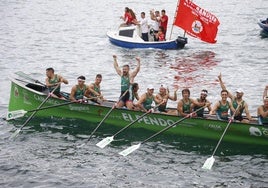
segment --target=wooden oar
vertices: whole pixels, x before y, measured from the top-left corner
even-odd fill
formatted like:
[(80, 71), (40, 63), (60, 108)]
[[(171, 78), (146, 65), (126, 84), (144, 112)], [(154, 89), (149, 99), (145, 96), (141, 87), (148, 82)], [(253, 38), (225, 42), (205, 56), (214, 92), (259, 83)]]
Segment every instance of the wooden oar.
[(162, 133), (162, 132), (166, 131), (171, 128), (178, 124), (179, 123), (193, 116), (191, 115), (197, 112), (206, 107), (206, 106), (207, 105), (203, 106), (198, 109), (190, 114), (189, 114), (183, 118), (170, 125), (166, 127), (160, 131), (154, 134), (138, 144), (131, 146), (124, 150), (118, 153), (121, 155), (126, 156), (128, 155), (139, 148), (141, 145), (142, 144), (146, 143), (146, 142)]
[(76, 101), (68, 101), (68, 102), (60, 104), (58, 104), (54, 105), (41, 108), (37, 109), (31, 110), (26, 111), (22, 109), (21, 110), (11, 111), (7, 113), (6, 120), (10, 120), (15, 119), (22, 117), (27, 113), (31, 113), (32, 112), (44, 110), (52, 108), (54, 108), (67, 105), (69, 104), (76, 103)]
[(217, 149), (221, 142), (228, 128), (233, 120), (237, 110), (239, 109), (240, 105), (238, 105), (235, 111), (229, 120), (229, 121), (223, 133), (220, 138), (220, 139), (217, 144), (213, 152), (211, 157), (207, 158), (207, 160), (205, 162), (202, 167), (203, 169), (207, 169), (209, 170), (211, 169), (213, 165), (215, 160), (214, 155), (217, 150)]
[(45, 84), (39, 81), (32, 78), (28, 75), (23, 72), (19, 71), (14, 74), (16, 74), (24, 78), (34, 82), (34, 83), (38, 83), (46, 87), (47, 87)]
[(116, 103), (115, 101), (115, 103), (112, 107), (104, 117), (95, 128), (92, 132), (87, 140), (82, 144), (76, 147), (80, 148), (84, 146), (88, 141), (89, 143), (89, 141), (93, 135), (102, 124), (107, 118), (111, 113), (116, 106), (117, 103), (125, 96), (128, 91), (127, 89), (123, 94), (123, 96), (122, 94)]
[[(10, 138), (14, 138), (19, 134), (22, 129), (33, 117), (36, 113), (38, 111), (34, 111), (25, 122), (22, 126), (13, 133)], [(50, 97), (59, 86), (58, 84), (52, 91), (52, 92), (48, 94), (48, 95), (45, 99), (38, 107), (36, 110), (40, 109)]]
[(109, 144), (113, 141), (115, 136), (116, 136), (123, 131), (128, 128), (135, 123), (141, 119), (145, 116), (152, 112), (154, 110), (159, 106), (163, 103), (161, 103), (157, 105), (153, 108), (153, 110), (151, 109), (149, 110), (138, 118), (130, 123), (130, 124), (127, 125), (112, 136), (108, 137), (105, 138), (96, 144), (98, 147), (103, 148)]

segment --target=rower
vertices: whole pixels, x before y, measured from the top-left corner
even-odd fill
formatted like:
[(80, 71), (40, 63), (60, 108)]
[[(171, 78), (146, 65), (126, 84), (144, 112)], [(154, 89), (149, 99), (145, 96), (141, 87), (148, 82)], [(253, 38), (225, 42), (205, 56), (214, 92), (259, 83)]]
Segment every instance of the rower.
[(268, 126), (268, 96), (265, 96), (263, 99), (263, 105), (260, 105), (257, 110), (258, 120), (259, 124), (262, 125)]
[(147, 92), (141, 95), (140, 99), (139, 99), (135, 105), (137, 107), (142, 111), (147, 112), (150, 110), (151, 110), (153, 101), (155, 101), (155, 96), (153, 95), (154, 91), (154, 87), (151, 85), (150, 84), (147, 88)]
[(169, 93), (169, 89), (166, 86), (162, 84), (161, 86), (160, 84), (159, 92), (155, 97), (155, 101), (156, 105), (160, 104), (160, 103), (162, 104), (158, 106), (158, 111), (164, 113), (168, 113), (169, 110), (167, 110), (167, 103), (169, 99), (173, 101), (177, 101), (177, 93), (178, 87), (175, 88), (173, 96), (172, 97)]
[(216, 114), (217, 118), (217, 119), (222, 120), (227, 120), (229, 119), (229, 115), (228, 113), (230, 109), (233, 113), (236, 111), (233, 106), (232, 103), (227, 100), (228, 96), (228, 91), (226, 90), (222, 90), (221, 93), (221, 97), (222, 99), (215, 103), (215, 104), (209, 114), (212, 115)]
[(57, 86), (59, 87), (52, 93), (54, 94), (51, 94), (51, 96), (56, 98), (65, 99), (61, 93), (60, 92), (60, 85), (61, 83), (68, 84), (68, 80), (67, 80), (61, 76), (62, 75), (56, 74), (54, 73), (54, 69), (50, 67), (46, 69), (46, 77), (47, 75), (46, 82), (46, 86), (48, 87), (50, 94), (52, 90)]
[(123, 65), (122, 71), (119, 67), (117, 60), (117, 56), (115, 55), (113, 55), (114, 63), (114, 67), (117, 73), (121, 78), (121, 90), (120, 101), (118, 102), (116, 107), (119, 108), (120, 108), (126, 105), (126, 101), (128, 101), (130, 96), (129, 88), (131, 91), (131, 84), (134, 83), (134, 79), (140, 70), (140, 58), (136, 56), (137, 66), (134, 70), (130, 72), (130, 70), (129, 65)]
[[(249, 121), (252, 121), (252, 118), (248, 109), (248, 105), (242, 98), (244, 93), (242, 89), (240, 89), (240, 88), (236, 90), (236, 96), (232, 95), (228, 90), (228, 96), (231, 100), (233, 107), (236, 109), (239, 104), (240, 106), (237, 113), (234, 117), (235, 120), (246, 123), (249, 123)], [(221, 73), (218, 77), (218, 78), (220, 82), (221, 87), (223, 90), (227, 90), (222, 80), (222, 78)], [(243, 117), (242, 114), (244, 112), (246, 113), (246, 117)], [(232, 113), (231, 114), (232, 116)]]
[(85, 84), (85, 80), (86, 80), (85, 76), (80, 76), (77, 78), (78, 84), (72, 87), (70, 95), (70, 100), (73, 101), (79, 102), (82, 103), (84, 98), (85, 93), (89, 90), (89, 86)]
[(98, 103), (98, 104), (102, 103), (102, 102), (104, 99), (102, 93), (101, 94), (100, 84), (102, 80), (102, 76), (101, 74), (97, 74), (95, 78), (95, 82), (90, 84), (89, 86), (89, 90), (86, 91), (85, 96), (87, 97), (94, 102)]
[(206, 106), (206, 107), (210, 113), (211, 109), (211, 105), (210, 100), (209, 102), (206, 98), (208, 94), (208, 91), (205, 89), (203, 89), (200, 94), (200, 97), (195, 100), (198, 102), (194, 103), (193, 104), (193, 111), (195, 111), (198, 110), (197, 112), (196, 111), (196, 116), (199, 117), (204, 117), (204, 112), (205, 108), (203, 108), (200, 110), (197, 109), (201, 108), (199, 107)]

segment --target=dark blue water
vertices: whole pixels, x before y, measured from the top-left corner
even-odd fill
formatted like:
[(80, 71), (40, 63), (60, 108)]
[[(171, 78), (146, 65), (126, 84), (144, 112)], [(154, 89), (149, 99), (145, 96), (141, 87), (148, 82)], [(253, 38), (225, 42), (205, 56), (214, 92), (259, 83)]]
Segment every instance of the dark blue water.
[[(7, 111), (9, 97), (10, 83), (8, 76), (17, 71), (23, 71), (35, 78), (44, 82), (46, 68), (52, 66), (61, 74), (69, 80), (70, 84), (61, 87), (64, 91), (69, 91), (79, 75), (85, 75), (88, 83), (93, 81), (97, 73), (103, 74), (102, 90), (106, 98), (115, 100), (118, 96), (120, 88), (120, 80), (113, 68), (112, 54), (117, 54), (120, 66), (128, 62), (133, 69), (136, 64), (135, 57), (139, 56), (141, 60), (141, 70), (136, 78), (140, 85), (140, 93), (144, 92), (147, 85), (151, 83), (156, 87), (164, 82), (173, 92), (174, 86), (179, 86), (179, 93), (183, 87), (190, 87), (193, 97), (197, 97), (201, 88), (209, 89), (209, 100), (215, 103), (219, 98), (220, 87), (217, 81), (217, 75), (221, 73), (228, 89), (233, 92), (239, 87), (245, 90), (245, 98), (249, 105), (250, 112), (256, 116), (256, 107), (262, 103), (262, 91), (267, 84), (267, 71), (268, 57), (267, 48), (268, 38), (263, 36), (257, 23), (258, 19), (267, 18), (268, 0), (244, 1), (194, 1), (199, 5), (215, 14), (220, 21), (217, 43), (213, 45), (201, 42), (197, 39), (189, 37), (185, 49), (178, 51), (146, 50), (129, 50), (116, 47), (110, 44), (106, 36), (106, 32), (111, 29), (116, 29), (121, 22), (119, 18), (122, 14), (125, 6), (133, 8), (139, 17), (140, 11), (145, 11), (148, 17), (150, 9), (165, 9), (170, 19), (169, 26), (172, 22), (176, 5), (175, 1), (125, 1), (101, 0), (94, 3), (88, 0), (74, 1), (70, 0), (62, 1), (53, 0), (49, 1), (0, 1), (0, 56), (1, 82), (0, 114), (4, 115)], [(103, 149), (96, 148), (95, 144), (107, 135), (97, 132), (95, 137), (85, 146), (79, 149), (74, 146), (81, 143), (90, 135), (92, 127), (87, 127), (86, 122), (74, 121), (62, 121), (57, 119), (33, 120), (23, 130), (17, 139), (13, 140), (8, 139), (14, 129), (14, 123), (8, 123), (0, 119), (0, 187), (7, 187), (267, 187), (268, 183), (267, 156), (259, 154), (238, 154), (226, 155), (223, 151), (227, 148), (220, 148), (216, 154), (216, 160), (211, 172), (200, 169), (212, 152), (203, 153), (190, 147), (179, 147), (175, 144), (161, 139), (146, 143), (136, 152), (125, 158), (116, 154), (131, 144), (127, 136), (123, 135), (112, 145)], [(174, 28), (173, 37), (184, 32), (178, 28)], [(176, 107), (176, 102), (170, 102), (169, 106)], [(20, 126), (23, 122), (17, 121), (15, 125)]]

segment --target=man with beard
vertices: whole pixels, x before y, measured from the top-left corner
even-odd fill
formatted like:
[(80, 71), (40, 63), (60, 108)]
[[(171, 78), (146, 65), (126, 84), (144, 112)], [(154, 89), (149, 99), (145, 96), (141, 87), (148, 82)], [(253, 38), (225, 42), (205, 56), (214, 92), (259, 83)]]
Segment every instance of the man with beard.
[(126, 105), (126, 102), (129, 100), (130, 92), (132, 92), (132, 84), (134, 83), (134, 79), (140, 70), (140, 58), (138, 57), (136, 57), (137, 62), (137, 66), (131, 73), (130, 70), (129, 65), (123, 65), (122, 71), (119, 67), (117, 60), (117, 56), (115, 55), (113, 55), (114, 63), (114, 67), (117, 73), (121, 78), (121, 91), (120, 100), (115, 107), (120, 108)]
[[(204, 89), (203, 89), (200, 94), (200, 98), (195, 99), (198, 100), (196, 101), (198, 102), (193, 104), (193, 108), (194, 110), (192, 111), (195, 111), (203, 106), (207, 106), (206, 107), (210, 113), (211, 109), (211, 105), (209, 104), (211, 104), (206, 98), (208, 94), (208, 91)], [(204, 109), (206, 108), (202, 108), (202, 109), (196, 112), (196, 116), (199, 117), (204, 117)]]
[[(236, 115), (234, 117), (235, 120), (246, 123), (249, 123), (249, 121), (252, 121), (252, 118), (248, 109), (248, 104), (242, 99), (244, 92), (240, 88), (236, 90), (236, 96), (232, 95), (228, 90), (228, 96), (231, 100), (232, 104), (235, 110), (239, 104), (240, 105), (239, 109), (237, 111)], [(222, 80), (222, 78), (221, 73), (218, 77), (221, 87), (224, 90), (226, 90), (226, 88)], [(244, 112), (246, 113), (246, 117), (243, 117), (242, 114)], [(232, 116), (232, 113), (231, 114)]]

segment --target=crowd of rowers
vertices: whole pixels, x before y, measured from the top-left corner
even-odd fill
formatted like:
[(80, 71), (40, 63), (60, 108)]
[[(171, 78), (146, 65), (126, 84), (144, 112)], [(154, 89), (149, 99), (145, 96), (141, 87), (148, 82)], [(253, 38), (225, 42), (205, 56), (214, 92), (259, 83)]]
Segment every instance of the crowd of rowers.
[[(119, 108), (126, 108), (130, 110), (137, 110), (147, 112), (151, 111), (173, 115), (176, 115), (184, 117), (188, 116), (195, 117), (204, 117), (205, 109), (207, 109), (209, 115), (216, 115), (217, 119), (224, 120), (229, 120), (232, 116), (236, 122), (250, 123), (251, 121), (255, 121), (250, 114), (247, 103), (243, 99), (243, 92), (240, 88), (236, 90), (236, 95), (231, 94), (226, 88), (222, 80), (221, 73), (218, 77), (222, 89), (221, 92), (221, 99), (215, 103), (213, 107), (211, 106), (211, 102), (206, 99), (208, 92), (205, 88), (202, 90), (199, 98), (196, 99), (190, 98), (190, 90), (186, 88), (182, 90), (182, 99), (178, 100), (177, 107), (176, 109), (167, 108), (167, 104), (168, 100), (177, 101), (177, 92), (178, 88), (177, 87), (172, 95), (166, 86), (160, 84), (159, 92), (155, 95), (153, 86), (149, 85), (146, 92), (141, 95), (138, 95), (139, 85), (133, 81), (140, 70), (140, 58), (136, 56), (137, 65), (135, 69), (131, 70), (130, 69), (129, 65), (123, 65), (121, 70), (118, 64), (116, 55), (113, 55), (114, 67), (121, 80), (121, 93), (118, 101), (116, 102), (114, 107)], [(64, 97), (60, 91), (60, 83), (68, 84), (67, 80), (59, 74), (55, 74), (53, 68), (46, 68), (46, 85), (49, 89), (51, 93), (51, 96), (63, 99), (82, 103), (85, 99), (90, 100), (97, 104), (102, 104), (102, 102), (106, 100), (101, 93), (100, 84), (102, 80), (102, 74), (96, 74), (95, 82), (88, 85), (85, 82), (85, 76), (79, 76), (77, 79), (78, 83), (72, 87), (70, 94), (68, 98)], [(263, 95), (263, 104), (258, 107), (257, 111), (258, 119), (258, 123), (264, 125), (268, 125), (268, 86), (266, 86)], [(155, 107), (152, 107), (154, 101)], [(243, 113), (247, 114), (244, 117)], [(231, 101), (228, 100), (230, 97)]]

